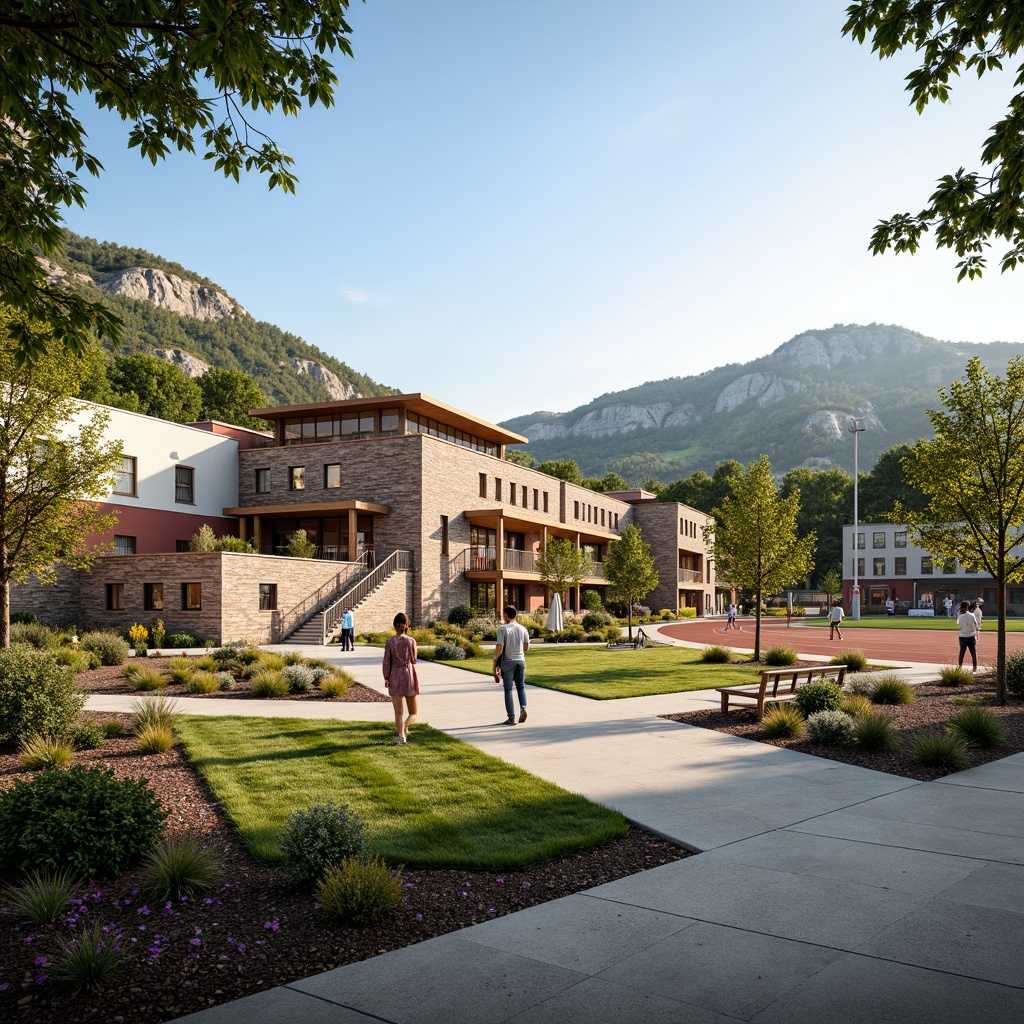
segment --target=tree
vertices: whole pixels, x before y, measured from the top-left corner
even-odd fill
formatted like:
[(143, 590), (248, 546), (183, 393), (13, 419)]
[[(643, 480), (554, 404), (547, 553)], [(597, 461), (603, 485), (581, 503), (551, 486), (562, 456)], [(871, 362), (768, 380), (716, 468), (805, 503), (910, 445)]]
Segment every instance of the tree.
[(928, 509), (919, 512), (897, 504), (891, 520), (907, 524), (915, 540), (939, 557), (957, 560), (973, 568), (983, 568), (995, 580), (997, 596), (997, 700), (1006, 702), (1005, 586), (1024, 580), (1024, 549), (1016, 548), (1019, 532), (1024, 526), (1024, 357), (1016, 357), (1008, 363), (1006, 379), (991, 375), (976, 356), (968, 362), (964, 378), (938, 390), (945, 411), (927, 411), (936, 439), (918, 441), (903, 463), (909, 483), (929, 497)]
[(267, 425), (264, 421), (249, 415), (250, 409), (263, 407), (266, 403), (265, 396), (251, 376), (243, 371), (213, 367), (197, 381), (202, 397), (201, 418), (217, 420), (254, 429), (262, 429)]
[(735, 460), (727, 460), (716, 465), (713, 477), (702, 470), (697, 471), (689, 477), (681, 479), (672, 484), (659, 496), (659, 500), (679, 502), (709, 514), (723, 500), (731, 493), (732, 482), (744, 473), (742, 464)]
[(704, 527), (704, 538), (714, 562), (718, 579), (751, 592), (755, 602), (755, 629), (754, 660), (760, 660), (761, 595), (771, 596), (807, 577), (812, 568), (816, 537), (813, 532), (803, 537), (798, 537), (799, 491), (795, 490), (783, 498), (777, 491), (767, 456), (762, 456), (733, 481), (731, 495), (725, 498), (713, 512), (715, 522)]
[(545, 461), (536, 467), (538, 471), (573, 484), (582, 484), (582, 475), (575, 460), (569, 459), (560, 461), (556, 460)]
[(108, 417), (103, 410), (86, 408), (75, 401), (83, 362), (60, 353), (44, 353), (31, 365), (19, 361), (16, 337), (10, 326), (24, 314), (0, 306), (0, 578), (0, 649), (10, 644), (10, 586), (34, 574), (41, 583), (55, 582), (57, 562), (76, 569), (90, 566), (97, 550), (86, 543), (90, 535), (107, 533), (117, 520), (114, 516), (101, 514), (93, 502), (109, 495), (122, 464), (121, 443), (104, 440)]
[(542, 580), (552, 591), (562, 596), (564, 600), (570, 588), (579, 586), (585, 579), (593, 574), (592, 560), (586, 552), (575, 546), (568, 538), (552, 538), (547, 542), (546, 550), (537, 557), (536, 566)]
[(196, 421), (202, 408), (203, 398), (202, 392), (196, 381), (186, 377), (179, 368), (156, 357), (139, 352), (126, 356), (115, 356), (108, 374), (112, 387), (120, 394), (121, 406), (147, 415), (174, 422)]
[(78, 175), (83, 170), (97, 177), (103, 168), (74, 112), (73, 99), (84, 94), (131, 125), (127, 145), (154, 164), (175, 148), (193, 153), (200, 138), (204, 157), (237, 182), (241, 169), (266, 173), (269, 187), (294, 192), (297, 179), (290, 168), (293, 161), (247, 119), (246, 108), (295, 115), (305, 104), (332, 106), (337, 78), (327, 56), (336, 52), (351, 54), (346, 0), (284, 0), (271, 4), (253, 0), (211, 4), (186, 0), (23, 0), (0, 7), (0, 48), (5, 58), (0, 92), (0, 163), (4, 171), (0, 194), (0, 298), (28, 315), (9, 324), (16, 361), (39, 358), (47, 344), (61, 343), (78, 354), (86, 350), (91, 329), (116, 339), (119, 319), (102, 304), (48, 283), (37, 257), (57, 254), (61, 240), (61, 206), (84, 205), (86, 190)]
[(787, 473), (783, 478), (780, 492), (783, 497), (795, 492), (799, 495), (799, 510), (797, 518), (798, 536), (816, 535), (817, 541), (813, 554), (815, 565), (830, 566), (842, 562), (842, 527), (852, 521), (853, 506), (852, 479), (845, 471), (835, 468), (821, 471), (800, 467)]
[(505, 460), (511, 463), (527, 468), (534, 468), (536, 464), (534, 457), (525, 449), (506, 449), (505, 456)]
[(833, 597), (840, 594), (842, 590), (842, 574), (840, 565), (834, 565), (822, 574), (820, 582), (820, 587), (825, 593), (830, 606)]
[(302, 529), (297, 529), (286, 547), (286, 554), (291, 557), (302, 558), (314, 558), (316, 553), (316, 545), (308, 539), (306, 530)]
[(633, 523), (623, 527), (620, 538), (609, 543), (604, 562), (604, 572), (613, 596), (627, 605), (629, 639), (632, 643), (632, 609), (634, 602), (641, 600), (659, 585), (659, 574), (655, 568), (650, 545), (643, 542), (640, 528)]
[(865, 522), (887, 522), (895, 505), (899, 501), (904, 508), (923, 512), (928, 503), (927, 497), (907, 480), (903, 462), (913, 453), (909, 444), (899, 444), (882, 453), (869, 474), (863, 474), (859, 484), (859, 518)]
[[(1024, 167), (1019, 141), (1024, 130), (1024, 92), (1011, 95), (1006, 116), (991, 127), (981, 152), (982, 171), (958, 171), (942, 176), (924, 208), (918, 214), (902, 213), (876, 225), (870, 248), (876, 255), (887, 250), (916, 252), (924, 233), (934, 229), (935, 247), (952, 249), (960, 258), (958, 279), (980, 277), (987, 261), (982, 254), (995, 238), (1004, 240), (1009, 246), (1000, 259), (1002, 272), (1016, 267), (1024, 258)], [(949, 101), (951, 76), (972, 70), (979, 76), (1003, 68), (1003, 59), (1012, 58), (1024, 45), (1024, 29), (1017, 0), (941, 0), (859, 0), (849, 6), (843, 32), (860, 44), (870, 37), (873, 51), (883, 60), (910, 46), (921, 55), (921, 64), (906, 77), (907, 89), (919, 114), (931, 100)], [(1024, 65), (1020, 65), (1014, 86), (1024, 84)]]

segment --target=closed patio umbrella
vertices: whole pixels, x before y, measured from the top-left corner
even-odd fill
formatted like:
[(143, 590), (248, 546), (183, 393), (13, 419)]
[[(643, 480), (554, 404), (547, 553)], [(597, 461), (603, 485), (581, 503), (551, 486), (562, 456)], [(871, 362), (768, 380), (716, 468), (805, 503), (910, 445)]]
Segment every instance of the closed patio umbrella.
[(552, 598), (547, 623), (547, 628), (553, 632), (561, 632), (564, 628), (564, 618), (560, 594), (555, 593)]

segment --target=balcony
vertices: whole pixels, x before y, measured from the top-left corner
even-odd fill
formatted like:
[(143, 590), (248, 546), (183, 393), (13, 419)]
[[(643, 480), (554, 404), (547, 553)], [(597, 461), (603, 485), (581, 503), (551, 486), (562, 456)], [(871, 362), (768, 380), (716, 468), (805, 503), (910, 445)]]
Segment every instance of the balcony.
[[(453, 558), (453, 567), (455, 572), (479, 571), (494, 572), (498, 571), (497, 554), (495, 547), (479, 546), (469, 546)], [(510, 574), (527, 574), (540, 576), (537, 561), (540, 556), (539, 552), (516, 549), (502, 549), (502, 572)], [(593, 567), (588, 579), (604, 579), (603, 562), (592, 562)]]
[(683, 584), (691, 584), (696, 583), (701, 585), (704, 581), (704, 576), (702, 571), (698, 570), (680, 568), (678, 571), (678, 583)]

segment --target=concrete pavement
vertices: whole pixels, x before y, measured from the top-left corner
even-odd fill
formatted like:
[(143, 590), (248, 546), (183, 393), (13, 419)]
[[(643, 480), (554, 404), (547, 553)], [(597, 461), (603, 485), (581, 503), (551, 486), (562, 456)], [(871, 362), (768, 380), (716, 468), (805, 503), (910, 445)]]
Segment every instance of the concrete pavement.
[[(970, 1015), (999, 1023), (1024, 1020), (1024, 754), (930, 783), (919, 783), (660, 719), (659, 713), (712, 705), (717, 699), (706, 691), (600, 703), (531, 687), (529, 720), (524, 726), (504, 727), (500, 689), (483, 676), (422, 662), (422, 719), (510, 762), (619, 810), (632, 820), (702, 854), (581, 893), (181, 1019), (202, 1024), (260, 1024), (285, 1020), (431, 1022), (821, 1021), (840, 1013), (849, 1022), (959, 1021)], [(188, 712), (390, 720), (390, 705), (189, 700)], [(330, 654), (366, 684), (379, 685), (379, 651)], [(93, 697), (89, 708), (113, 710), (118, 698)], [(907, 673), (920, 679), (936, 669), (915, 668)]]

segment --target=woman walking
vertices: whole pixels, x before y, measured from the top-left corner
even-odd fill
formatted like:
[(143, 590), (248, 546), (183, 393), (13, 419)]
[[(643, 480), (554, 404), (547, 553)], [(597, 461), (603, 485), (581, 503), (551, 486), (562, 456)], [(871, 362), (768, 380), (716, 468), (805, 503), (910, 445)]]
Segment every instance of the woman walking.
[(959, 613), (957, 620), (959, 635), (959, 656), (958, 665), (962, 667), (964, 659), (965, 652), (969, 651), (972, 659), (972, 670), (977, 671), (977, 642), (978, 622), (976, 617), (970, 610), (970, 604), (966, 601), (961, 601), (959, 608)]
[[(400, 611), (392, 621), (397, 634), (387, 640), (384, 653), (383, 672), (385, 683), (393, 704), (397, 731), (396, 746), (407, 743), (409, 727), (417, 718), (419, 685), (415, 665), (417, 657), (416, 641), (408, 633), (408, 617)], [(404, 717), (405, 710), (403, 702), (408, 706), (408, 716)]]

